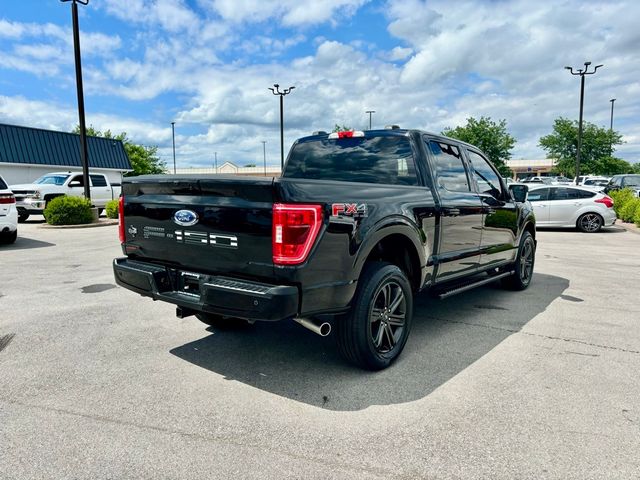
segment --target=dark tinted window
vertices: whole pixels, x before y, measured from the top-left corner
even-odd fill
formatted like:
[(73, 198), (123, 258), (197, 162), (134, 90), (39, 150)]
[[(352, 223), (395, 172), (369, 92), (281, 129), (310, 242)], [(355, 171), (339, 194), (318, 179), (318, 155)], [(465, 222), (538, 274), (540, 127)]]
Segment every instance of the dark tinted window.
[(474, 176), (479, 188), (479, 192), (489, 194), (498, 199), (502, 197), (502, 189), (498, 174), (493, 169), (485, 158), (474, 152), (468, 151), (469, 156), (474, 172)]
[(640, 176), (636, 175), (632, 175), (628, 176), (622, 177), (622, 185), (625, 186), (640, 186)]
[(107, 183), (105, 177), (101, 175), (90, 175), (92, 185), (95, 187), (103, 187), (107, 186)]
[(441, 142), (431, 141), (427, 143), (427, 147), (433, 156), (435, 164), (436, 174), (438, 185), (450, 191), (456, 191), (467, 192), (471, 190), (466, 171), (463, 162), (461, 153), (458, 147)]
[(322, 179), (369, 183), (409, 185), (419, 185), (410, 142), (406, 136), (381, 136), (371, 138), (352, 138), (303, 141), (295, 145), (291, 153), (283, 176), (290, 178)]
[(8, 187), (6, 183), (4, 182), (2, 178), (0, 178), (0, 190), (4, 190), (8, 189)]
[[(84, 179), (82, 175), (78, 175), (74, 177), (73, 177), (69, 183), (74, 182), (79, 182), (80, 186), (84, 187)], [(77, 188), (76, 186), (75, 188)]]
[(571, 188), (556, 188), (558, 189), (553, 189), (552, 200), (570, 200), (586, 198), (590, 198), (594, 196), (596, 192), (591, 192), (583, 190)]
[(541, 188), (537, 189), (529, 190), (527, 199), (532, 202), (540, 201), (544, 201), (549, 199), (549, 188)]

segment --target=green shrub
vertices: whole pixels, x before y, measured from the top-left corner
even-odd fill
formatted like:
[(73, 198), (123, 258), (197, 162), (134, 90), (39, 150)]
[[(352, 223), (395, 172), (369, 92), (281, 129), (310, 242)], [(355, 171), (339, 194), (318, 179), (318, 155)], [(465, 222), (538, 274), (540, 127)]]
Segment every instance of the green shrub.
[(625, 222), (634, 222), (635, 217), (637, 212), (640, 212), (640, 198), (632, 198), (631, 200), (627, 201), (621, 209), (619, 217)]
[(59, 196), (49, 201), (44, 211), (44, 215), (47, 222), (52, 225), (75, 225), (92, 223), (93, 217), (91, 210), (91, 202), (81, 197)]
[(105, 208), (107, 217), (113, 219), (117, 219), (119, 215), (119, 200), (114, 200), (107, 202)]
[(621, 210), (625, 207), (626, 203), (635, 198), (633, 192), (629, 189), (621, 189), (623, 190), (611, 191), (608, 195), (613, 198), (614, 202), (614, 210), (619, 219), (621, 217)]
[(634, 221), (636, 225), (636, 226), (640, 227), (640, 208), (638, 208), (637, 210), (636, 208), (636, 212), (635, 216)]

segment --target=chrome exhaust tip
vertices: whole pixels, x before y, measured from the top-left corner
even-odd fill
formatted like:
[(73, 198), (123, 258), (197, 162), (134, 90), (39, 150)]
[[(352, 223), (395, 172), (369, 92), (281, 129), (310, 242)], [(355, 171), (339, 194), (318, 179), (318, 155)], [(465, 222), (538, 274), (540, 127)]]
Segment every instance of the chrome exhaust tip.
[(309, 319), (296, 317), (292, 319), (304, 327), (322, 337), (328, 336), (331, 332), (331, 324), (327, 322), (319, 322)]

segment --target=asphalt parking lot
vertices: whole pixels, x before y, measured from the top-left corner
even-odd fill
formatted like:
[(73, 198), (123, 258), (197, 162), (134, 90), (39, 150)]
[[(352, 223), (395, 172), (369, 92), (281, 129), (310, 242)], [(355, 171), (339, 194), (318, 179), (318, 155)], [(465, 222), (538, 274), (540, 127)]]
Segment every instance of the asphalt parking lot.
[(261, 326), (234, 332), (209, 330), (195, 318), (176, 319), (173, 306), (145, 299), (115, 286), (110, 260), (120, 254), (116, 227), (69, 230), (42, 229), (36, 221), (21, 225), (16, 245), (0, 247), (0, 392), (0, 479), (213, 478), (395, 478), (639, 479), (640, 475), (640, 235), (615, 228), (595, 235), (564, 231), (540, 231), (536, 272), (531, 288), (518, 294), (490, 286), (439, 302), (424, 295), (417, 299), (414, 329), (401, 359), (389, 370), (373, 374), (357, 370), (340, 360), (332, 337), (321, 338), (292, 322)]

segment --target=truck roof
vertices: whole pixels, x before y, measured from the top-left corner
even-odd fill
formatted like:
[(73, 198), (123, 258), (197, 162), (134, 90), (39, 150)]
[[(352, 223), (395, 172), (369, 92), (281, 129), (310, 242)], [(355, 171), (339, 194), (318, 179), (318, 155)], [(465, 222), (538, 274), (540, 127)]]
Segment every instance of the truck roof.
[[(381, 129), (363, 130), (365, 137), (380, 136), (406, 136), (414, 133), (420, 135), (428, 135), (431, 137), (448, 141), (452, 141), (471, 148), (480, 149), (476, 146), (455, 138), (449, 137), (436, 133), (418, 129), (390, 128)], [(326, 132), (317, 132), (311, 135), (299, 138), (297, 141), (309, 141), (319, 139), (325, 139), (331, 134)]]

